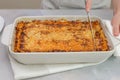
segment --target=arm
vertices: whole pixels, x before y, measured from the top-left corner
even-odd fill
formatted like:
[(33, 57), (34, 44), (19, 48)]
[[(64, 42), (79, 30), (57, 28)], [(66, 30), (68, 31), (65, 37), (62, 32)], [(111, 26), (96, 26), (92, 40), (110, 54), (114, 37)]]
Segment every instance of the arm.
[(116, 36), (118, 36), (120, 32), (120, 0), (112, 0), (113, 6), (113, 17), (111, 22), (113, 27), (113, 34)]

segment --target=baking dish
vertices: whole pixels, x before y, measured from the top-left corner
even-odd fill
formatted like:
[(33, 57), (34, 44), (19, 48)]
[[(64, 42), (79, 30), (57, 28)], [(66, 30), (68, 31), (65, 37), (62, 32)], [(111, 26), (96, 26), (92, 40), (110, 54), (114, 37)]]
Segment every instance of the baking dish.
[[(79, 20), (86, 21), (87, 19), (87, 17), (85, 16), (74, 16), (69, 15), (65, 16), (66, 15), (62, 16), (28, 16), (18, 17), (14, 22), (12, 26), (11, 28), (11, 26), (5, 27), (4, 32), (2, 36), (2, 43), (8, 46), (9, 48), (10, 53), (12, 57), (18, 61), (18, 62), (26, 64), (43, 64), (64, 63), (96, 63), (104, 61), (110, 57), (115, 51), (115, 46), (114, 46), (112, 41), (110, 37), (106, 31), (105, 26), (108, 26), (104, 24), (102, 20), (98, 17), (94, 16), (91, 17), (91, 20), (99, 20), (105, 33), (106, 37), (107, 37), (110, 48), (110, 50), (108, 51), (99, 51), (83, 52), (31, 52), (17, 53), (12, 50), (14, 43), (13, 45), (14, 39), (15, 27), (18, 22), (20, 21), (24, 21), (39, 20), (57, 20), (63, 18), (67, 19), (68, 20)], [(10, 39), (7, 39), (8, 38)]]

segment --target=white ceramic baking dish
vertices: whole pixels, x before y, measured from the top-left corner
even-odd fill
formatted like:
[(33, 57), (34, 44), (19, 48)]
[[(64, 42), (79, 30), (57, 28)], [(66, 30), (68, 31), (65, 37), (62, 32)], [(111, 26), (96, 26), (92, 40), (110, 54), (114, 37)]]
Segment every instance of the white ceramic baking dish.
[(2, 39), (2, 43), (8, 46), (9, 47), (10, 55), (16, 60), (21, 63), (28, 64), (43, 64), (64, 63), (96, 63), (104, 61), (110, 57), (115, 51), (115, 48), (112, 41), (105, 28), (108, 25), (104, 24), (104, 23), (100, 18), (93, 16), (92, 15), (91, 20), (99, 20), (105, 33), (105, 34), (107, 37), (110, 48), (110, 50), (108, 51), (99, 51), (83, 52), (29, 52), (21, 53), (17, 53), (13, 51), (13, 47), (15, 28), (16, 24), (20, 21), (26, 21), (37, 20), (35, 19), (40, 20), (47, 20), (45, 19), (50, 20), (48, 19), (53, 20), (53, 19), (56, 20), (63, 18), (64, 18), (68, 20), (79, 20), (77, 19), (85, 21), (87, 20), (87, 17), (85, 16), (74, 16), (69, 15), (67, 16), (26, 16), (20, 17), (15, 20), (13, 24), (6, 27), (5, 28), (3, 32)]

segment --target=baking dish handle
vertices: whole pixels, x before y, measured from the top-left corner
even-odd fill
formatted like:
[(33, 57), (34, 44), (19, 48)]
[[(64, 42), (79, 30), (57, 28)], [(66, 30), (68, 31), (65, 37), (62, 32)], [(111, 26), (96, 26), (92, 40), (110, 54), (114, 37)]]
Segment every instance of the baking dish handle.
[(1, 43), (7, 46), (11, 45), (10, 44), (10, 41), (12, 33), (12, 24), (11, 24), (7, 26), (6, 26), (3, 31), (1, 38)]
[(116, 50), (116, 51), (114, 55), (115, 56), (120, 56), (120, 35), (116, 37), (113, 35), (113, 32), (111, 22), (108, 20), (103, 20), (103, 21), (106, 25), (105, 26), (105, 30), (106, 32), (110, 37)]
[(1, 15), (0, 17), (0, 32), (1, 32), (4, 26), (4, 22), (5, 22), (3, 17)]

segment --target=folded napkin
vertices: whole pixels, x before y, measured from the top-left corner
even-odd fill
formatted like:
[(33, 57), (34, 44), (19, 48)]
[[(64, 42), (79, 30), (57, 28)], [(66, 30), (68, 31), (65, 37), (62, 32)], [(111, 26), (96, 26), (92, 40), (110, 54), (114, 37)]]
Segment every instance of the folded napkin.
[(42, 76), (54, 73), (65, 71), (75, 69), (84, 67), (89, 66), (96, 65), (100, 63), (93, 63), (85, 64), (87, 63), (83, 64), (56, 64), (52, 65), (54, 64), (48, 65), (28, 65), (22, 64), (13, 59), (9, 54), (10, 61), (14, 74), (15, 79), (18, 80), (30, 78), (35, 77)]
[[(42, 76), (54, 73), (65, 71), (74, 69), (78, 68), (82, 68), (83, 67), (95, 65), (100, 64), (98, 63), (89, 63), (75, 64), (58, 64), (44, 65), (28, 65), (22, 64), (13, 59), (9, 54), (10, 61), (14, 74), (15, 79), (17, 80), (30, 78), (40, 76)], [(120, 56), (119, 54), (120, 50), (120, 44), (116, 49), (115, 57), (116, 56)], [(112, 29), (108, 27), (108, 29), (110, 32), (111, 35), (112, 33), (111, 29), (112, 31)], [(106, 24), (110, 25), (110, 22), (109, 21), (105, 21), (106, 23)], [(113, 39), (114, 42), (116, 42), (118, 41), (114, 41), (117, 39)], [(117, 43), (114, 45), (119, 44)], [(112, 36), (111, 36), (112, 38), (114, 37)], [(100, 63), (102, 63), (101, 61)]]

